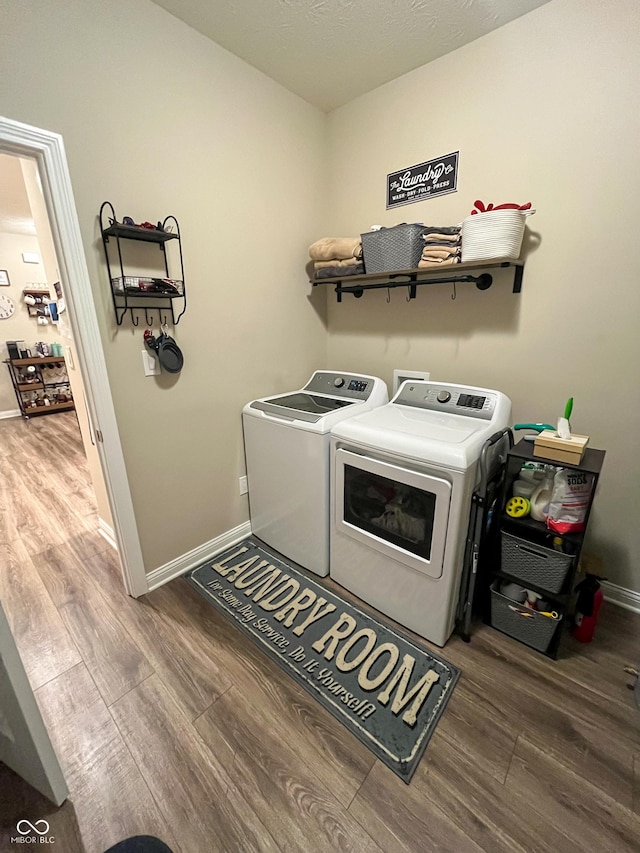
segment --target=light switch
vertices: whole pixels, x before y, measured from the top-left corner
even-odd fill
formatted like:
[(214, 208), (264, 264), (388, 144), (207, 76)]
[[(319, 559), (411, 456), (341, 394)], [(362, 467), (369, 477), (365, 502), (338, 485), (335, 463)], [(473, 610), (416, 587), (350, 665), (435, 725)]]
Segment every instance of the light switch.
[(161, 369), (158, 361), (148, 350), (144, 349), (142, 352), (142, 356), (145, 376), (151, 376), (160, 375)]

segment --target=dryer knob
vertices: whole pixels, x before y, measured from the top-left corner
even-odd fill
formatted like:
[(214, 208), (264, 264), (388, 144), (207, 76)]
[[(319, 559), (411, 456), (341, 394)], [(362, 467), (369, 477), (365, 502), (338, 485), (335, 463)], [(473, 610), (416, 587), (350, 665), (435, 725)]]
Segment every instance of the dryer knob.
[(345, 385), (344, 384), (344, 379), (340, 377), (336, 377), (333, 383), (336, 388), (340, 388)]
[(444, 403), (448, 402), (451, 398), (451, 393), (445, 390), (441, 390), (443, 391), (438, 392), (437, 397), (438, 402)]

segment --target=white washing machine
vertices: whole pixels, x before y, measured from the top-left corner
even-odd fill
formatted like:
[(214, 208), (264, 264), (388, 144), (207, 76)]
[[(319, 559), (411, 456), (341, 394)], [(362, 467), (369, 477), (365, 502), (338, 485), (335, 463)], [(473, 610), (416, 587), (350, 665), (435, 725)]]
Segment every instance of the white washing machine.
[(329, 531), (330, 485), (329, 457), (331, 428), (358, 413), (388, 403), (387, 385), (377, 377), (317, 370), (304, 387), (297, 391), (252, 401), (243, 408), (243, 424), (251, 525), (254, 534), (286, 557), (321, 576), (329, 574)]
[(484, 441), (511, 422), (511, 402), (504, 394), (493, 390), (442, 383), (404, 381), (390, 403), (333, 427), (331, 443), (332, 485), (330, 576), (338, 583), (390, 617), (436, 645), (443, 646), (453, 631), (473, 491), (479, 478), (478, 463)]

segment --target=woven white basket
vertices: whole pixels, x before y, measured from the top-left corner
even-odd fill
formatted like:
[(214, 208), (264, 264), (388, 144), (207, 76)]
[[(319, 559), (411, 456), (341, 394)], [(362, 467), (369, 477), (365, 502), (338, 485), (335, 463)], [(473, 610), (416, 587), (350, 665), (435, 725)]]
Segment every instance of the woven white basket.
[(485, 212), (468, 216), (462, 221), (461, 236), (462, 249), (461, 258), (462, 262), (498, 259), (519, 259), (527, 215), (534, 214), (535, 210), (520, 211), (508, 209)]

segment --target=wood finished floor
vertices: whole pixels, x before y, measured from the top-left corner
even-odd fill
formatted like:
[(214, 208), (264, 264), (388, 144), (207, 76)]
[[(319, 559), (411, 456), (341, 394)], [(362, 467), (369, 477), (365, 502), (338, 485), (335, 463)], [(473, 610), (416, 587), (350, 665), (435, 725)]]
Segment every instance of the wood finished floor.
[(96, 511), (74, 413), (62, 413), (37, 419), (0, 421), (1, 560), (0, 595), (72, 795), (58, 811), (0, 764), (0, 851), (14, 849), (9, 840), (18, 819), (48, 819), (59, 853), (101, 853), (115, 842), (134, 834), (156, 834), (178, 853), (217, 853), (356, 851), (364, 853), (512, 851), (638, 851), (640, 847), (640, 717), (622, 667), (639, 659), (640, 617), (605, 603), (593, 645), (567, 644), (567, 656), (555, 663), (485, 626), (478, 626), (469, 645), (453, 637), (443, 655), (462, 669), (461, 678), (409, 787), (404, 784), (246, 638), (180, 579), (136, 601), (124, 595), (114, 552), (97, 533)]

